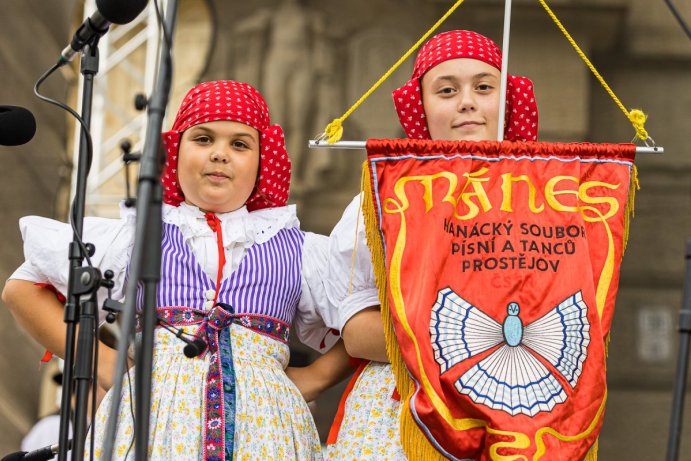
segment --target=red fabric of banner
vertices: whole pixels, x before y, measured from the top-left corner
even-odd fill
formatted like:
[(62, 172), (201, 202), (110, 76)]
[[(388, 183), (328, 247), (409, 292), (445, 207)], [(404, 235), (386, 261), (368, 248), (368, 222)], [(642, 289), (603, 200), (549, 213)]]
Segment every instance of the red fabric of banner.
[(624, 244), (625, 224), (635, 149), (634, 145), (419, 141), (415, 140), (369, 140), (367, 144), (374, 212), (384, 252), (386, 297), (401, 355), (416, 391), (401, 397), (408, 400), (412, 417), (435, 449), (451, 458), (582, 460), (599, 434), (606, 398), (605, 341), (610, 329)]

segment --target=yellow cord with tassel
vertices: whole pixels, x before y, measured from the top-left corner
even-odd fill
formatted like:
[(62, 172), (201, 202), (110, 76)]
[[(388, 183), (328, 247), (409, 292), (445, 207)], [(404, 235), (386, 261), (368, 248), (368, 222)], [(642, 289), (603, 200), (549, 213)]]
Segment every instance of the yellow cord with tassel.
[(329, 144), (333, 144), (342, 138), (343, 130), (342, 123), (347, 118), (397, 69), (439, 26), (462, 4), (464, 0), (457, 0), (453, 6), (426, 32), (421, 37), (394, 65), (389, 68), (369, 90), (362, 96), (340, 117), (335, 119), (327, 125), (323, 133), (316, 139), (319, 141), (326, 139)]
[[(342, 116), (335, 119), (327, 125), (323, 133), (318, 137), (317, 141), (327, 140), (330, 145), (341, 139), (343, 134), (343, 122), (423, 43), (465, 0), (457, 0), (451, 8), (429, 29), (421, 36), (419, 40), (364, 93)], [(647, 116), (642, 110), (634, 108), (628, 111), (599, 72), (572, 37), (552, 10), (544, 0), (538, 0), (547, 13), (593, 74), (630, 122), (634, 128), (637, 138), (645, 142), (650, 139), (654, 146), (654, 141), (649, 135), (645, 127)]]
[(575, 41), (563, 25), (556, 15), (547, 4), (545, 0), (539, 0), (540, 3), (557, 26), (590, 70), (617, 105), (627, 117), (634, 127), (637, 137), (643, 141), (651, 139), (644, 126), (647, 117), (642, 110), (638, 109), (627, 110), (620, 100)]

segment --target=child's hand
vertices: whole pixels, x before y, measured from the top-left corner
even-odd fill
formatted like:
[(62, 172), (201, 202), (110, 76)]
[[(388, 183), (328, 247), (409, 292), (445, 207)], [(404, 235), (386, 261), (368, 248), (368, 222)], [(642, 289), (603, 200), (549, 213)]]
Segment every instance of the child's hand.
[(348, 376), (353, 370), (350, 364), (350, 358), (347, 354), (342, 340), (339, 340), (330, 350), (306, 367), (287, 367), (286, 372), (287, 376), (292, 380), (307, 402), (311, 402), (319, 397), (323, 391), (338, 383)]
[[(102, 388), (106, 391), (110, 389), (114, 381), (116, 364), (117, 362), (117, 350), (114, 349), (103, 344), (99, 344), (98, 376), (98, 386)], [(132, 360), (128, 357), (128, 363), (127, 367), (129, 368), (133, 366)]]
[(324, 389), (323, 386), (319, 386), (319, 381), (316, 377), (314, 371), (311, 371), (311, 365), (304, 367), (288, 367), (285, 371), (288, 377), (296, 386), (305, 400), (305, 401), (310, 402), (316, 400)]

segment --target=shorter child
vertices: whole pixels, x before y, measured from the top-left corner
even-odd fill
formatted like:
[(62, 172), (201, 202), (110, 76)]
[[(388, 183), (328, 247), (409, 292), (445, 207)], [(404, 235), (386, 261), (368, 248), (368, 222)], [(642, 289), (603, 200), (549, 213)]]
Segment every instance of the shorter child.
[[(163, 327), (155, 330), (149, 451), (151, 460), (248, 459), (277, 460), (321, 460), (320, 444), (311, 413), (295, 385), (287, 377), (289, 327), (294, 326), (300, 339), (317, 350), (326, 351), (328, 305), (321, 280), (326, 271), (327, 238), (300, 230), (294, 206), (287, 206), (291, 167), (280, 125), (271, 125), (266, 102), (251, 85), (232, 81), (214, 81), (197, 85), (185, 96), (170, 132), (162, 133), (168, 160), (162, 180), (164, 187), (163, 226), (161, 278), (157, 295), (157, 315), (164, 323), (183, 328), (204, 340), (205, 350), (199, 357), (188, 359), (183, 353), (184, 344)], [(67, 247), (71, 236), (71, 226), (43, 218), (29, 217), (20, 220), (27, 260), (8, 281), (2, 296), (19, 322), (42, 344), (60, 356), (64, 351), (64, 335), (61, 317), (62, 307), (48, 291), (35, 283), (48, 283), (65, 293), (68, 273)], [(135, 213), (123, 208), (121, 220), (90, 218), (85, 221), (84, 239), (96, 245), (93, 265), (116, 272), (114, 295), (122, 296), (133, 242)], [(106, 420), (111, 404), (121, 404), (113, 459), (133, 459), (130, 447), (134, 431), (129, 388), (126, 384), (120, 396), (107, 395), (98, 411), (95, 425), (96, 459), (101, 457)], [(109, 388), (115, 357), (113, 349), (102, 348), (99, 369), (101, 385)], [(137, 303), (141, 309), (141, 291)]]

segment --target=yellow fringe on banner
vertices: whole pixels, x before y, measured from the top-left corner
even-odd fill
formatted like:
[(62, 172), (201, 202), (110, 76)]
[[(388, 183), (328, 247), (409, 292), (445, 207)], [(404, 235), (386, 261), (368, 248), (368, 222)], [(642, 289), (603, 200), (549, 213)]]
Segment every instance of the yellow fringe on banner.
[(630, 221), (635, 217), (635, 208), (634, 204), (636, 191), (640, 189), (640, 184), (638, 179), (637, 168), (633, 163), (632, 168), (627, 202), (624, 219), (623, 242), (622, 257), (626, 249), (628, 241), (630, 225)]
[(362, 210), (365, 223), (367, 244), (371, 252), (376, 284), (381, 305), (381, 315), (384, 328), (387, 354), (396, 382), (396, 386), (403, 406), (400, 417), (400, 438), (403, 449), (408, 459), (426, 461), (442, 461), (447, 459), (432, 446), (413, 418), (409, 406), (409, 400), (415, 390), (414, 386), (402, 357), (393, 324), (388, 295), (387, 275), (384, 250), (379, 229), (370, 176), (369, 164), (366, 160), (363, 165), (361, 186), (363, 190)]
[(598, 438), (593, 445), (584, 459), (584, 461), (597, 461), (598, 447), (599, 438)]

